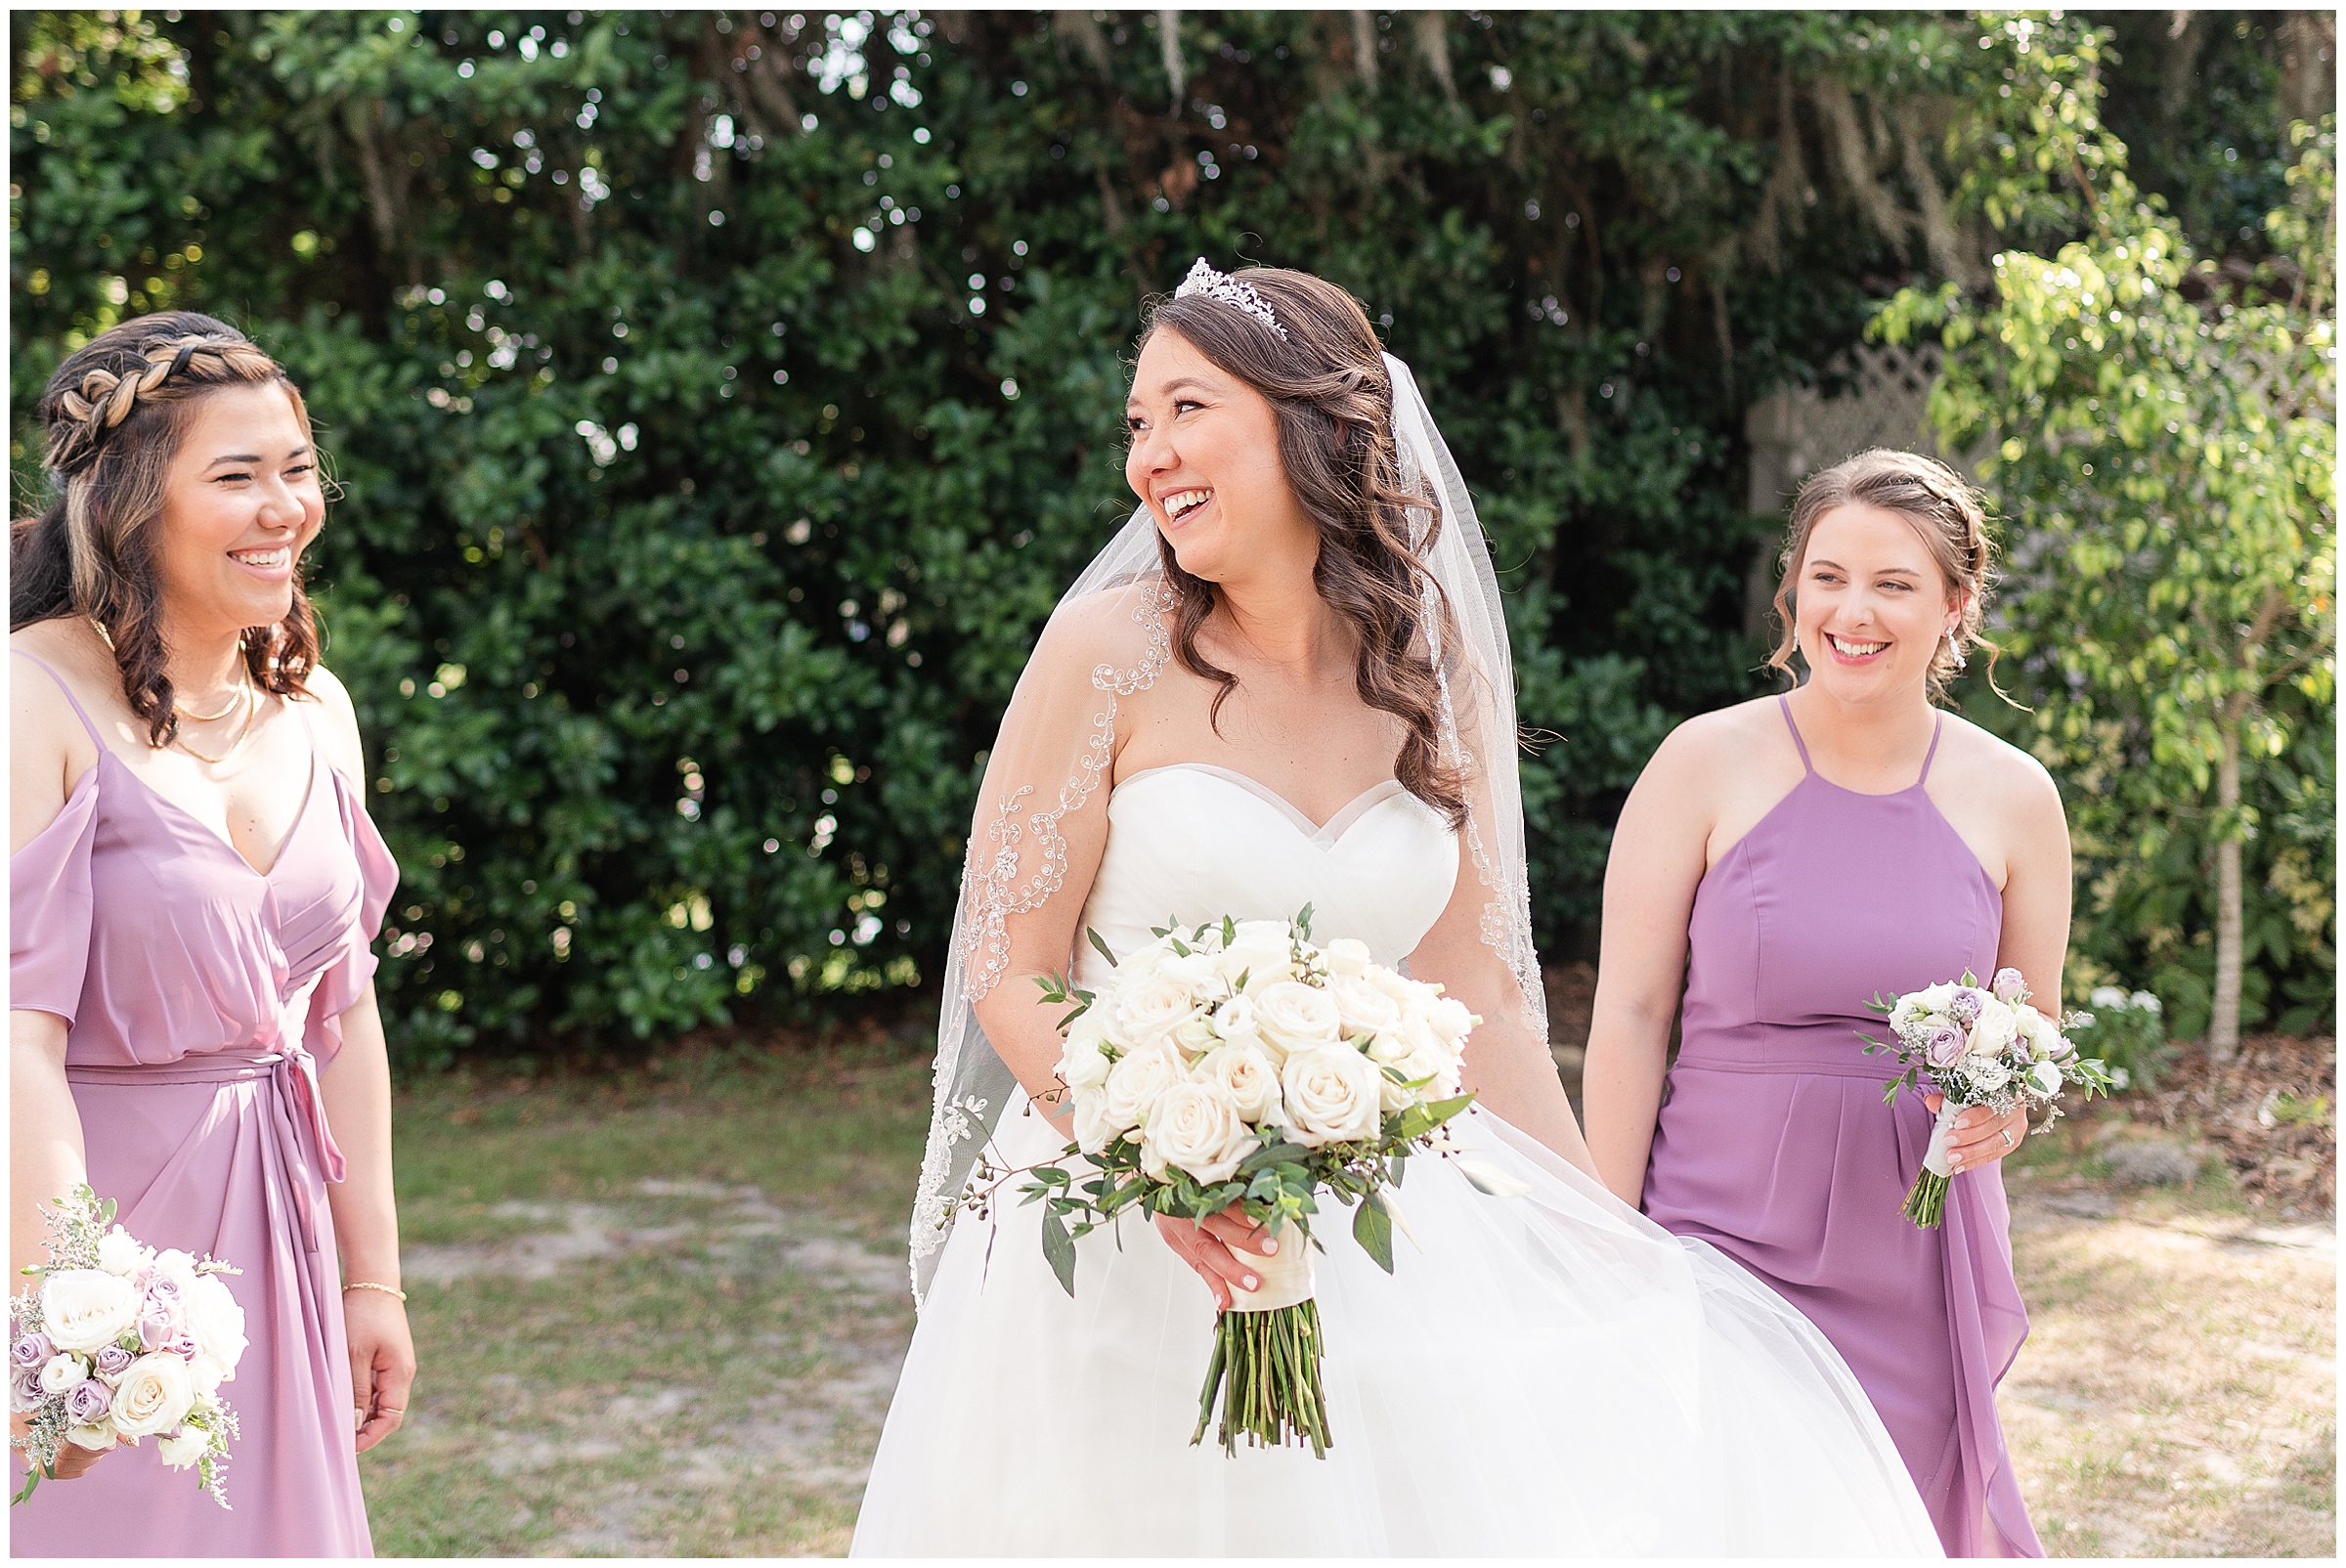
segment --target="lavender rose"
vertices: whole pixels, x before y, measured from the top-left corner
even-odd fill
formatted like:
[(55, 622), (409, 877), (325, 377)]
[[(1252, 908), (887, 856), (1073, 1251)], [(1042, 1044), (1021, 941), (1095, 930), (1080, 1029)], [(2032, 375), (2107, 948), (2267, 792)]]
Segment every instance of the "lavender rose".
[(194, 1334), (182, 1329), (159, 1348), (162, 1353), (175, 1356), (184, 1362), (194, 1363), (201, 1352)]
[(1930, 1031), (1923, 1041), (1927, 1058), (1933, 1067), (1942, 1069), (1954, 1067), (1962, 1062), (1968, 1047), (1967, 1038), (1961, 1030), (1949, 1027), (1939, 1027)]
[(1965, 987), (1957, 989), (1948, 1010), (1958, 1024), (1967, 1027), (1978, 1019), (1985, 997), (1983, 993), (1974, 988)]
[(117, 1344), (108, 1344), (97, 1353), (94, 1362), (95, 1370), (99, 1375), (110, 1379), (119, 1377), (129, 1367), (135, 1359), (134, 1353), (123, 1348)]
[(31, 1330), (13, 1341), (10, 1348), (10, 1362), (12, 1369), (38, 1369), (46, 1364), (57, 1351), (47, 1335), (37, 1330)]
[(142, 1349), (152, 1352), (164, 1349), (181, 1331), (177, 1315), (155, 1312), (146, 1312), (138, 1320), (138, 1335)]
[(91, 1378), (75, 1385), (65, 1396), (66, 1412), (73, 1425), (80, 1426), (93, 1425), (108, 1413), (111, 1402), (111, 1392), (104, 1382)]
[(44, 1398), (39, 1369), (17, 1369), (12, 1371), (10, 1377), (11, 1410), (13, 1414), (28, 1413), (38, 1409)]

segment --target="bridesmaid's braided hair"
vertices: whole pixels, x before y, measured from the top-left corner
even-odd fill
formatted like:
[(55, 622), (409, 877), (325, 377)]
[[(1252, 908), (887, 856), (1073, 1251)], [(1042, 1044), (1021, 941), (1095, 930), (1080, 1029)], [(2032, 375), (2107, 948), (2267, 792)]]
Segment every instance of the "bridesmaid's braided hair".
[[(1435, 534), (1413, 542), (1410, 508), (1431, 509), (1437, 531), (1443, 520), (1426, 484), (1406, 485), (1393, 428), (1394, 389), (1378, 341), (1359, 302), (1340, 286), (1292, 269), (1249, 268), (1233, 275), (1275, 313), (1284, 334), (1243, 309), (1203, 293), (1163, 299), (1151, 310), (1143, 339), (1168, 329), (1270, 401), (1278, 422), (1281, 465), (1298, 502), (1318, 527), (1321, 544), (1314, 573), (1316, 590), (1357, 632), (1356, 691), (1366, 706), (1400, 718), (1408, 730), (1395, 762), (1396, 779), (1460, 828), (1467, 813), (1466, 780), (1442, 750), (1441, 687), (1429, 650), (1431, 632), (1447, 651), (1458, 642), (1451, 604), (1423, 563)], [(1215, 715), (1239, 682), (1201, 654), (1195, 636), (1217, 602), (1214, 585), (1185, 572), (1160, 533), (1160, 559), (1176, 599), (1175, 652), (1185, 669), (1219, 685), (1210, 711)]]
[[(155, 567), (155, 528), (163, 507), (166, 476), (196, 400), (225, 387), (276, 384), (285, 390), (306, 437), (311, 432), (306, 406), (282, 367), (241, 333), (208, 315), (162, 311), (122, 323), (69, 356), (53, 375), (36, 409), (48, 434), (44, 462), (53, 495), (40, 514), (16, 520), (11, 529), (11, 631), (64, 615), (85, 615), (111, 643), (130, 709), (146, 722), (152, 746), (169, 745), (178, 731), (161, 628), (162, 588)], [(258, 689), (283, 696), (303, 694), (320, 651), (314, 617), (297, 570), (288, 616), (275, 626), (245, 629), (241, 646), (248, 670)]]
[[(1987, 602), (1998, 578), (1995, 544), (1980, 493), (1946, 464), (1931, 457), (1893, 449), (1869, 449), (1811, 476), (1802, 486), (1793, 505), (1792, 524), (1780, 560), (1780, 577), (1772, 604), (1780, 634), (1767, 665), (1789, 675), (1798, 647), (1794, 599), (1808, 542), (1818, 520), (1829, 511), (1847, 504), (1869, 504), (1898, 514), (1914, 528), (1930, 551), (1950, 593), (1963, 595), (1963, 609), (1953, 635), (1957, 647), (1988, 649), (1987, 682), (2000, 698), (2012, 700), (1993, 679), (2000, 648), (1981, 632)], [(1929, 669), (1929, 685), (1933, 700), (1944, 699), (1949, 680), (1963, 668), (1942, 638)]]

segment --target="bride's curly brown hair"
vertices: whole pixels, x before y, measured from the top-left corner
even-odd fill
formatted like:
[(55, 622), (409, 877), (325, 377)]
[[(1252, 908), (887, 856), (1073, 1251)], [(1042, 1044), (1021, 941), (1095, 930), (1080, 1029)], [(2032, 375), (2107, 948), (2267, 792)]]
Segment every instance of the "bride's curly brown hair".
[[(1246, 383), (1271, 403), (1278, 422), (1282, 468), (1300, 506), (1317, 526), (1321, 544), (1314, 573), (1316, 590), (1357, 632), (1356, 691), (1366, 706), (1400, 718), (1408, 730), (1395, 762), (1396, 780), (1461, 828), (1467, 815), (1466, 780), (1442, 746), (1441, 684), (1429, 649), (1458, 646), (1449, 599), (1424, 566), (1443, 520), (1427, 483), (1407, 484), (1393, 428), (1394, 386), (1363, 306), (1343, 288), (1306, 273), (1252, 267), (1232, 276), (1253, 289), (1278, 319), (1285, 336), (1238, 307), (1201, 294), (1161, 300), (1150, 312), (1142, 345), (1157, 330), (1172, 330), (1220, 369)], [(1160, 558), (1176, 599), (1175, 654), (1186, 669), (1218, 684), (1212, 716), (1237, 687), (1238, 678), (1202, 656), (1195, 637), (1217, 602), (1215, 586), (1184, 571), (1160, 533)], [(1412, 509), (1432, 520), (1421, 538), (1412, 538)]]

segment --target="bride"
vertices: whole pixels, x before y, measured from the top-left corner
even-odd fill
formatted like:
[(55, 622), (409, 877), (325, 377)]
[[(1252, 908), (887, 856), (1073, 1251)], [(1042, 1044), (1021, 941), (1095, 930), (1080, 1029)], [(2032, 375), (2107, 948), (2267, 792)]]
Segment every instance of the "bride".
[[(1527, 906), (1510, 660), (1495, 582), (1470, 501), (1405, 365), (1385, 355), (1352, 296), (1301, 272), (1254, 268), (1229, 278), (1202, 263), (1150, 320), (1130, 395), (1127, 477), (1143, 505), (1061, 602), (1021, 680), (981, 785), (940, 1028), (935, 1109), (911, 1242), (921, 1318), (875, 1460), (852, 1548), (857, 1555), (1940, 1554), (1929, 1518), (1867, 1398), (1829, 1345), (1797, 1312), (1714, 1250), (1666, 1235), (1601, 1187), (1550, 1061)], [(1071, 1300), (1039, 1252), (1039, 1210), (1007, 1194), (991, 1214), (951, 1216), (979, 1149), (1012, 1167), (1058, 1156), (1068, 1135), (1047, 1115), (1061, 1042), (1035, 979), (1070, 968), (1086, 989), (1108, 977), (1084, 931), (1129, 952), (1165, 924), (1290, 916), (1311, 904), (1315, 940), (1351, 936), (1481, 1014), (1464, 1065), (1479, 1105), (1452, 1124), (1456, 1144), (1522, 1192), (1486, 1197), (1448, 1160), (1412, 1161), (1391, 1277), (1325, 1216), (1317, 1231), (1331, 1452), (1190, 1446), (1215, 1314), (1269, 1249), (1234, 1209), (1201, 1225), (1133, 1213), (1080, 1242)]]

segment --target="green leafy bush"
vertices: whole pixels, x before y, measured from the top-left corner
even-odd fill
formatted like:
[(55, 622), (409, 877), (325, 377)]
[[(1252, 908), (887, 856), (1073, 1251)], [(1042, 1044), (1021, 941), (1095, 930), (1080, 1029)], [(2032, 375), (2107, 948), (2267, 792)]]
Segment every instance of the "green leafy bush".
[(355, 693), (372, 751), (376, 812), (405, 869), (380, 983), (406, 1062), (676, 1030), (753, 1007), (806, 1014), (916, 983), (940, 958), (981, 749), (1055, 595), (1125, 514), (1118, 416), (1139, 309), (1199, 254), (1310, 267), (1359, 292), (1424, 385), (1480, 502), (1508, 599), (1526, 724), (1558, 736), (1526, 762), (1538, 925), (1549, 943), (1586, 940), (1614, 811), (1653, 746), (1678, 717), (1759, 690), (1743, 585), (1777, 523), (1744, 511), (1742, 412), (1771, 384), (1815, 377), (1886, 289), (2066, 219), (2027, 205), (1958, 235), (1929, 216), (1974, 155), (1950, 109), (2007, 62), (1959, 15), (1186, 13), (1170, 41), (1152, 13), (52, 12), (13, 18), (12, 453), (22, 498), (35, 483), (31, 400), (62, 353), (133, 310), (191, 305), (244, 324), (302, 378), (347, 492), (317, 553), (330, 661)]

